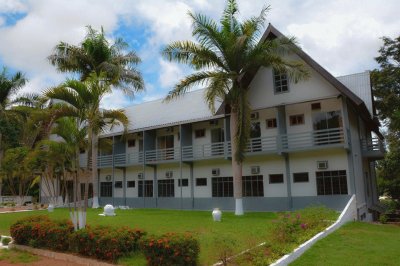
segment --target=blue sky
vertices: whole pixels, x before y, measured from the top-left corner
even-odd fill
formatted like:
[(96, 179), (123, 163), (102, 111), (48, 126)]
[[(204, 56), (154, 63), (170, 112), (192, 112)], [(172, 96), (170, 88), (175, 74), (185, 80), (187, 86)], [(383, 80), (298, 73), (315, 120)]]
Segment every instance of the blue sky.
[[(108, 108), (118, 108), (141, 102), (164, 97), (177, 81), (191, 71), (186, 67), (163, 60), (160, 55), (160, 49), (171, 41), (191, 39), (191, 24), (187, 15), (188, 11), (205, 13), (217, 20), (225, 4), (225, 0), (164, 0), (68, 0), (0, 0), (0, 66), (6, 66), (12, 71), (21, 70), (30, 80), (22, 92), (40, 92), (63, 81), (67, 75), (58, 73), (45, 59), (59, 41), (65, 41), (76, 45), (84, 38), (86, 25), (92, 25), (95, 29), (103, 26), (110, 40), (120, 36), (139, 54), (143, 62), (139, 67), (146, 83), (146, 92), (131, 99), (124, 97), (121, 92), (116, 92), (104, 98), (102, 105)], [(248, 17), (258, 14), (264, 5), (268, 4), (272, 7), (267, 20), (273, 24), (283, 33), (295, 37), (304, 50), (335, 76), (365, 71), (376, 67), (374, 59), (381, 44), (379, 37), (384, 36), (394, 37), (400, 35), (400, 21), (397, 13), (400, 8), (400, 2), (396, 0), (386, 0), (384, 5), (378, 0), (363, 1), (359, 0), (346, 1), (342, 0), (332, 1), (306, 0), (300, 1), (290, 0), (284, 1), (238, 0), (241, 17)]]

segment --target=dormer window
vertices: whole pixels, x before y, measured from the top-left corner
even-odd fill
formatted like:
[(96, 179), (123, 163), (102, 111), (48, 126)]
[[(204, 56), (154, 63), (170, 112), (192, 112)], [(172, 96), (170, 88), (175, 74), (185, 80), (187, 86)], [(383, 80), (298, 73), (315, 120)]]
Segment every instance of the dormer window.
[(289, 90), (287, 74), (285, 71), (281, 71), (275, 70), (273, 71), (274, 77), (274, 91), (276, 94), (288, 92)]

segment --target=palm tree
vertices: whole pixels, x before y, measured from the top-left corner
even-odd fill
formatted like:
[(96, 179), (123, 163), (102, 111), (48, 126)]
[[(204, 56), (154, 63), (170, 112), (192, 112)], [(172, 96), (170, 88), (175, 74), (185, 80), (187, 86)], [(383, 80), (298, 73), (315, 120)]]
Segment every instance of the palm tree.
[[(12, 105), (15, 102), (11, 98), (16, 95), (16, 94), (25, 84), (27, 80), (21, 72), (16, 73), (10, 77), (7, 72), (7, 68), (3, 68), (2, 72), (0, 74), (0, 119), (7, 119), (10, 115), (13, 116), (16, 114), (10, 110)], [(3, 153), (2, 144), (2, 133), (0, 130), (0, 161)]]
[[(12, 104), (11, 98), (24, 86), (27, 80), (21, 72), (16, 73), (10, 77), (7, 72), (7, 70), (4, 66), (0, 74), (0, 120), (7, 120), (11, 118), (10, 116), (13, 116), (13, 112), (10, 112), (10, 107)], [(3, 131), (4, 130), (0, 129), (0, 166), (2, 160), (4, 151), (3, 144)], [(0, 178), (0, 197), (1, 195), (2, 187), (2, 183)]]
[(99, 32), (88, 26), (88, 31), (86, 36), (82, 43), (78, 46), (68, 44), (64, 42), (61, 42), (55, 46), (53, 54), (48, 57), (51, 64), (57, 67), (60, 72), (70, 72), (79, 74), (82, 82), (94, 72), (99, 76), (101, 72), (105, 72), (105, 80), (109, 83), (124, 90), (128, 94), (132, 94), (136, 92), (144, 91), (144, 84), (141, 73), (135, 68), (141, 61), (134, 51), (125, 52), (128, 47), (127, 43), (120, 39), (116, 39), (112, 45), (108, 41), (105, 36), (103, 29)]
[[(128, 46), (122, 39), (115, 40), (113, 44), (109, 43), (105, 36), (103, 29), (99, 32), (88, 26), (88, 31), (86, 36), (82, 43), (77, 46), (68, 44), (64, 42), (60, 42), (54, 49), (54, 53), (48, 57), (51, 64), (57, 67), (58, 71), (76, 73), (80, 75), (80, 80), (84, 81), (94, 74), (98, 77), (102, 76), (102, 82), (106, 82), (107, 86), (111, 85), (115, 88), (120, 89), (126, 94), (132, 96), (136, 93), (144, 90), (144, 82), (141, 73), (135, 68), (141, 61), (134, 51), (125, 52)], [(92, 171), (94, 192), (98, 190), (95, 184), (97, 181), (97, 168)], [(97, 194), (93, 201), (93, 207), (98, 208)], [(96, 167), (97, 156), (93, 156), (93, 163), (95, 169)], [(95, 136), (93, 145), (97, 146), (97, 138)], [(99, 104), (100, 99), (96, 100)]]
[(98, 135), (111, 127), (121, 124), (123, 124), (125, 131), (128, 125), (128, 119), (122, 109), (106, 110), (100, 108), (100, 102), (105, 95), (111, 92), (111, 86), (105, 80), (102, 72), (99, 77), (94, 71), (84, 81), (68, 80), (59, 86), (51, 89), (45, 93), (47, 97), (61, 101), (65, 103), (63, 107), (64, 116), (75, 117), (79, 119), (79, 124), (87, 126), (88, 134), (88, 151), (87, 170), (91, 169), (93, 186), (93, 208), (98, 208), (98, 175), (97, 166), (98, 144)]
[(271, 67), (279, 71), (286, 71), (292, 81), (296, 82), (308, 76), (308, 72), (300, 62), (284, 60), (283, 56), (297, 50), (294, 39), (282, 38), (260, 40), (260, 34), (264, 26), (265, 18), (269, 7), (263, 8), (259, 16), (239, 22), (237, 18), (238, 8), (236, 0), (228, 0), (227, 5), (223, 12), (219, 25), (213, 20), (204, 15), (189, 13), (193, 23), (193, 35), (198, 42), (186, 41), (173, 42), (163, 49), (162, 56), (168, 60), (186, 64), (192, 67), (196, 72), (184, 78), (171, 90), (166, 98), (167, 101), (177, 97), (185, 93), (196, 85), (205, 85), (205, 99), (211, 111), (215, 112), (214, 102), (221, 98), (230, 108), (230, 131), (232, 138), (232, 167), (234, 183), (235, 215), (243, 215), (242, 194), (242, 163), (244, 159), (244, 152), (249, 138), (250, 124), (250, 107), (247, 95), (248, 88), (243, 77), (255, 72), (261, 67)]

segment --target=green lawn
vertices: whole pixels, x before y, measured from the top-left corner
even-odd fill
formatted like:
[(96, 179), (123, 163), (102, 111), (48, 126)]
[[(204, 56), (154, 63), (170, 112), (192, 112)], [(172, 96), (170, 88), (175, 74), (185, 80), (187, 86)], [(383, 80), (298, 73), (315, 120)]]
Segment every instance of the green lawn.
[[(234, 243), (235, 251), (238, 252), (250, 247), (252, 247), (266, 240), (271, 227), (272, 220), (278, 216), (274, 213), (247, 213), (243, 216), (236, 216), (231, 212), (223, 212), (223, 218), (221, 223), (212, 222), (211, 211), (183, 211), (143, 209), (137, 210), (116, 210), (116, 217), (104, 217), (97, 215), (103, 211), (90, 209), (88, 211), (88, 224), (94, 225), (129, 226), (133, 228), (140, 228), (151, 234), (160, 234), (168, 232), (190, 232), (199, 240), (201, 249), (200, 256), (200, 262), (203, 266), (212, 264), (218, 260), (218, 250), (215, 249), (213, 244), (218, 237), (223, 237)], [(56, 209), (54, 213), (49, 213), (46, 211), (40, 211), (6, 214), (0, 214), (0, 234), (9, 235), (9, 228), (12, 223), (20, 218), (36, 214), (45, 214), (57, 219), (69, 217), (68, 209)]]
[(358, 222), (354, 222), (346, 225), (325, 238), (319, 241), (298, 259), (290, 265), (294, 266), (307, 265), (307, 266), (314, 265), (376, 265), (382, 266), (385, 265), (400, 265), (400, 226), (372, 224)]

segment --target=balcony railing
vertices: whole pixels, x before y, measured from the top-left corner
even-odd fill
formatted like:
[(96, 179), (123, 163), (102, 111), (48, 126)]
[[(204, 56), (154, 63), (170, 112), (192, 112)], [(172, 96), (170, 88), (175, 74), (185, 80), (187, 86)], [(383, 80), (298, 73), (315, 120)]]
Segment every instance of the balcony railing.
[(282, 151), (292, 151), (313, 148), (317, 148), (323, 146), (331, 145), (344, 144), (344, 133), (342, 128), (333, 128), (335, 129), (315, 130), (317, 131), (298, 133), (286, 134), (281, 136), (282, 144)]
[(363, 155), (367, 157), (372, 158), (380, 159), (384, 157), (385, 150), (384, 143), (378, 138), (372, 138), (368, 139), (362, 139), (361, 142), (361, 147)]
[(180, 159), (180, 150), (179, 146), (174, 148), (160, 149), (146, 151), (145, 155), (146, 163), (150, 163), (164, 161), (175, 161)]
[[(201, 145), (188, 146), (151, 150), (145, 152), (137, 152), (125, 154), (118, 154), (114, 155), (114, 163), (111, 155), (98, 156), (98, 167), (101, 168), (115, 166), (121, 166), (139, 165), (144, 163), (144, 158), (146, 164), (178, 161), (182, 158), (183, 161), (223, 158), (231, 157), (231, 141), (211, 143)], [(330, 129), (299, 133), (295, 133), (266, 137), (250, 139), (246, 148), (246, 155), (268, 154), (280, 152), (292, 152), (311, 149), (317, 149), (327, 147), (344, 147), (344, 133), (342, 128)], [(362, 141), (362, 149), (366, 152), (379, 152), (383, 153), (384, 149), (382, 142), (376, 138)], [(86, 156), (81, 156), (81, 166), (86, 165)]]

